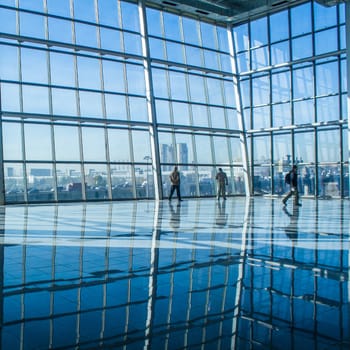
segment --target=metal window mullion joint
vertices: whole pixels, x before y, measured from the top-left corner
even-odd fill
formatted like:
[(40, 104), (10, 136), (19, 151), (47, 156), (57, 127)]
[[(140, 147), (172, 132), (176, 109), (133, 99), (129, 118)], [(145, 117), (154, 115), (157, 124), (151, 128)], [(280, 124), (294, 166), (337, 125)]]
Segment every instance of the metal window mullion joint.
[(154, 96), (152, 74), (150, 58), (150, 53), (147, 26), (147, 20), (144, 0), (139, 0), (138, 3), (141, 34), (142, 49), (146, 92), (146, 96), (148, 115), (148, 120), (150, 123), (149, 128), (151, 147), (151, 154), (152, 170), (154, 186), (154, 194), (156, 200), (162, 199), (162, 185), (160, 166), (159, 145), (159, 141), (157, 127), (156, 112)]
[(233, 74), (232, 79), (235, 97), (238, 126), (240, 131), (240, 139), (244, 178), (246, 196), (251, 196), (252, 192), (252, 183), (251, 179), (249, 166), (248, 161), (248, 157), (247, 144), (246, 133), (242, 108), (242, 95), (240, 87), (240, 83), (238, 73), (238, 68), (235, 49), (233, 39), (232, 30), (232, 26), (228, 24), (227, 29), (228, 40), (230, 53), (231, 66), (232, 74)]

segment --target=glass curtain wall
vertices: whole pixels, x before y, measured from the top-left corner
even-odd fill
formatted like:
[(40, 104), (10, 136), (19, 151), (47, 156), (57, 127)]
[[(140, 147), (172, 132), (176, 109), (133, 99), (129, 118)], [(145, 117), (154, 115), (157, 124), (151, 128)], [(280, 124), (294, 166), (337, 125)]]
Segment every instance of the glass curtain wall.
[[(214, 178), (218, 167), (223, 167), (229, 178), (229, 193), (244, 194), (243, 176), (234, 100), (227, 29), (153, 9), (147, 9), (146, 14), (150, 57), (143, 56), (139, 7), (137, 3), (101, 0), (45, 0), (35, 1), (7, 0), (0, 3), (1, 55), (0, 59), (1, 101), (5, 194), (5, 203), (140, 198), (155, 198), (153, 173), (161, 171), (163, 197), (169, 193), (169, 173), (175, 164), (180, 166), (183, 196), (199, 196), (214, 195), (216, 190)], [(146, 90), (147, 84), (144, 63), (145, 58), (151, 60), (150, 71), (153, 82), (150, 97), (155, 106), (153, 112), (149, 112)], [(160, 165), (152, 157), (150, 135), (159, 139)], [(160, 129), (150, 132), (156, 120)]]
[(299, 171), (299, 187), (303, 195), (325, 198), (348, 195), (347, 104), (346, 100), (347, 92), (345, 40), (345, 4), (325, 8), (314, 0), (271, 15), (245, 23), (233, 28), (233, 33), (241, 87), (244, 119), (250, 144), (249, 148), (252, 167), (252, 181), (255, 194), (274, 194), (279, 195), (285, 192), (284, 176), (293, 164), (297, 164)]

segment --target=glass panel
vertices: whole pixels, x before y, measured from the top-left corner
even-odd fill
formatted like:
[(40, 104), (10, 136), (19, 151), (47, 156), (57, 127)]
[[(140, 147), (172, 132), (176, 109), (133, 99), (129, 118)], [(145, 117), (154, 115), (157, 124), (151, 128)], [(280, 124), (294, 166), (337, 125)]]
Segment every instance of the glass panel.
[(51, 90), (52, 96), (52, 103), (53, 113), (57, 115), (59, 115), (76, 116), (77, 114), (76, 93), (77, 92), (73, 90), (59, 89), (53, 89)]
[(293, 103), (294, 115), (294, 124), (301, 124), (312, 123), (315, 121), (314, 110), (314, 100), (305, 100), (301, 101), (298, 101)]
[(175, 72), (169, 71), (171, 90), (171, 95), (173, 99), (186, 100), (187, 100), (187, 90), (185, 76), (184, 74)]
[(98, 128), (82, 127), (82, 135), (83, 151), (84, 161), (106, 161), (105, 142), (105, 130), (102, 128)]
[(187, 43), (193, 44), (195, 45), (199, 45), (198, 24), (198, 21), (188, 18), (183, 17), (185, 18), (182, 18), (182, 22), (184, 34), (184, 41)]
[(216, 27), (218, 38), (219, 50), (223, 51), (224, 52), (229, 52), (229, 48), (228, 37), (227, 28), (223, 28), (218, 26)]
[(120, 52), (121, 50), (120, 35), (120, 31), (115, 30), (113, 29), (100, 27), (101, 49)]
[(339, 93), (339, 79), (338, 66), (338, 62), (332, 62), (326, 64), (316, 65), (316, 92), (317, 96), (330, 94)]
[(77, 45), (93, 47), (97, 47), (97, 34), (96, 27), (94, 26), (83, 23), (79, 23), (75, 22), (75, 42)]
[(21, 124), (17, 123), (8, 123), (4, 122), (2, 125), (2, 130), (3, 152), (3, 156), (4, 160), (23, 160), (22, 149), (22, 143)]
[(290, 164), (291, 155), (292, 155), (291, 135), (289, 134), (283, 134), (281, 135), (274, 135), (273, 138), (273, 152), (274, 157), (273, 162), (276, 166), (282, 167), (281, 171), (283, 171), (284, 167), (285, 166)]
[(54, 126), (55, 148), (55, 155), (57, 161), (80, 161), (80, 153), (79, 140), (78, 127), (64, 126), (60, 126), (56, 125)]
[(144, 158), (145, 156), (149, 156), (151, 154), (150, 141), (150, 136), (148, 131), (144, 131), (132, 130), (133, 149), (134, 155), (134, 161), (137, 162), (144, 162)]
[(204, 103), (206, 102), (204, 81), (202, 77), (191, 75), (189, 75), (188, 78), (189, 79), (190, 91), (191, 101), (194, 102), (200, 102)]
[(165, 57), (165, 51), (164, 46), (165, 42), (164, 40), (156, 39), (150, 37), (149, 40), (150, 51), (150, 55), (152, 58), (163, 59), (164, 61)]
[(268, 166), (255, 166), (254, 169), (253, 186), (254, 190), (254, 194), (258, 194), (256, 195), (263, 194), (270, 194), (271, 192), (271, 168)]
[(339, 109), (339, 96), (329, 96), (331, 97), (318, 98), (316, 101), (317, 114), (316, 119), (318, 122), (322, 121), (326, 121), (337, 120), (341, 119)]
[(74, 11), (74, 16), (77, 20), (78, 19), (91, 22), (95, 22), (95, 15), (94, 0), (75, 0), (73, 1)]
[(179, 41), (181, 41), (181, 32), (179, 24), (179, 16), (167, 12), (163, 12), (163, 17), (165, 32), (165, 37), (171, 39)]
[(216, 79), (206, 78), (208, 91), (209, 103), (213, 104), (222, 105), (223, 105), (223, 100), (222, 85), (220, 80)]
[(196, 148), (197, 152), (197, 163), (200, 164), (209, 164), (213, 163), (211, 145), (211, 138), (210, 136), (202, 135), (195, 135)]
[(112, 168), (111, 169), (112, 194), (112, 198), (115, 199), (133, 198), (133, 192), (132, 167), (129, 165), (120, 165), (120, 166)]
[(233, 28), (234, 42), (236, 51), (238, 52), (242, 51), (250, 49), (249, 48), (249, 39), (248, 28), (248, 24), (243, 24)]
[(272, 105), (272, 126), (278, 127), (290, 125), (292, 124), (291, 115), (291, 107), (289, 103), (284, 104)]
[(242, 158), (241, 143), (239, 138), (232, 138), (232, 137), (228, 140), (230, 140), (231, 146), (232, 162), (237, 164), (242, 163)]
[(270, 16), (270, 38), (271, 42), (279, 41), (285, 39), (289, 38), (289, 29), (288, 25), (289, 23), (288, 12), (287, 10), (276, 13)]
[(215, 70), (219, 70), (219, 57), (218, 53), (211, 51), (207, 50), (203, 50), (205, 66), (206, 68)]
[(173, 110), (174, 124), (183, 125), (190, 125), (189, 111), (189, 107), (188, 104), (184, 103), (181, 103), (173, 102), (172, 105)]
[(292, 60), (296, 60), (312, 56), (312, 37), (311, 35), (307, 35), (305, 36), (299, 37), (292, 40)]
[(217, 169), (210, 166), (199, 166), (198, 169), (199, 191), (199, 195), (202, 196), (212, 196), (216, 194), (216, 182), (215, 178)]
[(318, 170), (319, 170), (318, 175), (318, 181), (319, 185), (318, 189), (318, 193), (320, 197), (325, 198), (340, 197), (340, 165), (326, 164), (320, 164)]
[(28, 113), (32, 113), (49, 114), (49, 107), (48, 88), (44, 87), (32, 86), (28, 86), (24, 85), (22, 88), (23, 94), (23, 112)]
[(78, 71), (78, 82), (80, 88), (93, 89), (99, 90), (101, 89), (100, 66), (99, 61), (95, 59), (92, 59), (84, 57), (77, 57)]
[[(200, 29), (202, 41), (202, 46), (207, 47), (215, 49), (217, 48), (216, 45), (217, 40), (215, 30), (216, 27), (211, 24), (203, 22), (200, 22)], [(199, 44), (197, 40), (199, 36), (193, 35), (197, 33), (193, 29), (192, 34), (189, 30), (187, 33), (185, 31), (185, 38), (186, 40), (186, 36), (191, 37), (193, 45), (194, 44)]]
[(75, 78), (74, 59), (72, 55), (68, 55), (50, 52), (50, 57), (51, 82), (54, 85), (59, 85), (75, 87)]
[(256, 49), (255, 49), (251, 51), (251, 69), (254, 70), (265, 67), (265, 66), (269, 65), (269, 56), (268, 47), (264, 47)]
[(31, 13), (21, 12), (19, 12), (20, 24), (19, 29), (20, 27), (20, 35), (37, 38), (44, 39), (45, 37), (45, 26), (44, 17), (39, 15), (35, 15)]
[(261, 164), (270, 164), (271, 162), (271, 145), (270, 136), (258, 137), (254, 136), (256, 137), (253, 137), (254, 149), (254, 163), (256, 164), (260, 163)]
[(254, 108), (253, 111), (253, 129), (256, 129), (267, 128), (271, 126), (270, 119), (270, 108), (268, 107), (261, 107), (257, 108)]
[(304, 67), (306, 68), (297, 69), (293, 71), (293, 94), (295, 99), (300, 98), (313, 97), (314, 95), (314, 86), (313, 71), (312, 67)]
[(173, 167), (172, 165), (163, 165), (166, 164), (172, 164), (176, 163), (175, 160), (175, 148), (173, 144), (173, 141), (172, 134), (168, 133), (160, 133), (159, 136), (160, 159), (160, 161), (162, 164), (162, 169), (166, 170), (171, 171)]
[(268, 104), (270, 101), (270, 80), (268, 76), (261, 76), (263, 77), (258, 77), (253, 79), (252, 81), (253, 95), (253, 106), (255, 106), (263, 104)]
[(167, 72), (164, 70), (153, 69), (152, 71), (153, 85), (154, 96), (159, 97), (168, 98), (169, 94), (167, 80), (168, 82), (167, 76)]
[(19, 92), (19, 85), (13, 84), (1, 83), (1, 107), (2, 111), (18, 112), (20, 111)]
[(324, 31), (317, 33), (315, 33), (315, 54), (318, 55), (330, 52), (337, 51), (338, 47), (337, 28), (325, 31)]
[(231, 129), (235, 130), (239, 130), (238, 121), (238, 117), (237, 112), (236, 110), (226, 109), (227, 118), (228, 122), (228, 128)]
[(18, 81), (19, 79), (19, 69), (18, 54), (18, 50), (16, 47), (12, 47), (3, 45), (1, 46), (0, 65), (0, 75), (2, 79), (7, 80), (14, 80)]
[(242, 73), (248, 71), (250, 66), (250, 57), (248, 52), (245, 52), (237, 55), (237, 59), (238, 69), (239, 73)]
[(110, 0), (99, 0), (98, 3), (99, 19), (99, 23), (105, 25), (107, 25), (115, 27), (119, 27), (118, 22), (118, 3), (113, 1), (112, 3)]
[(126, 99), (126, 97), (122, 95), (119, 95), (105, 94), (105, 101), (106, 115), (108, 119), (114, 119), (127, 120)]
[(108, 129), (108, 136), (109, 150), (110, 162), (130, 162), (131, 158), (130, 158), (129, 135), (129, 131), (126, 129)]
[(214, 107), (210, 107), (211, 123), (213, 128), (220, 128), (225, 129), (226, 127), (225, 115), (225, 111), (224, 108)]
[(123, 29), (131, 30), (136, 32), (140, 32), (139, 21), (138, 8), (136, 4), (133, 4), (122, 1), (120, 3), (122, 15), (122, 21)]
[(291, 85), (290, 76), (290, 72), (281, 72), (283, 73), (273, 74), (272, 77), (272, 102), (276, 102), (289, 101), (290, 99)]
[(104, 88), (106, 91), (117, 92), (125, 92), (124, 66), (124, 64), (118, 62), (110, 61), (103, 61), (103, 68)]
[(106, 165), (94, 164), (88, 165), (90, 164), (85, 164), (84, 170), (85, 174), (85, 178), (86, 200), (96, 200), (98, 199), (103, 200), (108, 199), (107, 170)]
[(215, 158), (216, 164), (220, 164), (225, 165), (223, 164), (229, 165), (230, 163), (228, 148), (228, 141), (226, 137), (215, 137), (214, 135), (213, 139), (214, 145)]
[[(149, 35), (153, 35), (160, 36), (162, 33), (161, 20), (160, 16), (161, 12), (158, 10), (146, 7), (147, 24), (148, 32)], [(104, 0), (107, 1), (109, 0)]]
[(276, 65), (284, 63), (289, 61), (290, 60), (289, 51), (289, 41), (285, 41), (272, 45), (271, 46), (271, 65)]
[(57, 184), (57, 196), (58, 200), (82, 200), (82, 180), (81, 169), (80, 165), (76, 164), (56, 164)]
[[(130, 65), (126, 65), (127, 77), (128, 89), (128, 93), (133, 94), (145, 95), (146, 93), (145, 80), (144, 70), (142, 66)], [(137, 82), (137, 84), (134, 83)]]
[(17, 12), (13, 10), (9, 10), (2, 8), (0, 8), (0, 31), (3, 33), (13, 34), (15, 35), (17, 33), (16, 28), (16, 14)]
[(131, 120), (146, 121), (148, 121), (148, 111), (146, 98), (130, 97), (129, 96), (129, 100), (130, 116)]
[(295, 36), (311, 32), (311, 3), (301, 4), (300, 6), (292, 7), (290, 11), (291, 15), (291, 24), (292, 36)]
[(229, 184), (231, 180), (232, 184), (232, 194), (240, 195), (244, 195), (245, 194), (245, 190), (244, 173), (243, 167), (233, 167), (233, 179), (229, 179)]
[(225, 106), (230, 107), (236, 107), (236, 103), (235, 99), (234, 90), (232, 82), (224, 81), (223, 83), (224, 87), (225, 101)]
[(45, 202), (54, 200), (54, 193), (52, 190), (54, 187), (54, 182), (53, 175), (52, 164), (33, 164), (27, 163), (26, 167), (27, 173), (27, 194), (29, 202), (33, 202), (40, 201)]
[(167, 59), (172, 62), (184, 63), (184, 51), (183, 53), (184, 48), (182, 44), (175, 43), (171, 42), (166, 42), (167, 55)]
[(160, 123), (165, 123), (170, 124), (170, 117), (169, 102), (167, 101), (156, 100), (155, 102), (156, 108), (156, 112), (157, 122)]
[(306, 165), (298, 165), (299, 179), (299, 191), (301, 194), (306, 196), (315, 194), (315, 168), (314, 166)]
[[(49, 17), (48, 19), (49, 39), (50, 40), (65, 43), (72, 43), (72, 22), (67, 20), (54, 18)], [(53, 2), (57, 0), (52, 1)]]
[(25, 148), (26, 160), (52, 160), (52, 150), (51, 133), (51, 129), (50, 125), (26, 124), (24, 124)]
[(141, 39), (139, 35), (134, 34), (126, 32), (123, 32), (124, 40), (124, 48), (126, 53), (128, 53), (136, 55), (140, 55), (142, 54), (141, 43)]
[(337, 7), (335, 6), (329, 7), (331, 6), (326, 6), (319, 4), (316, 2), (314, 2), (314, 20), (315, 30), (317, 30), (325, 28), (336, 25), (337, 23)]
[(340, 135), (339, 130), (328, 130), (326, 131), (318, 131), (318, 162), (340, 162)]
[(343, 92), (347, 91), (347, 71), (346, 62), (345, 60), (341, 60), (340, 66), (341, 70), (340, 76), (341, 84), (341, 91)]
[(193, 164), (194, 160), (193, 159), (193, 154), (192, 139), (191, 135), (185, 134), (175, 134), (176, 144), (176, 162), (179, 163)]
[(315, 161), (315, 136), (313, 132), (307, 132), (303, 133), (296, 133), (294, 137), (295, 142), (295, 153), (296, 159), (297, 159), (302, 163), (314, 163)]
[(5, 199), (6, 203), (24, 202), (24, 195), (25, 187), (24, 180), (25, 178), (23, 168), (23, 164), (9, 163), (4, 163), (4, 171), (5, 193)]
[(146, 166), (139, 166), (135, 168), (136, 191), (136, 198), (154, 198), (154, 183), (153, 178), (151, 161), (149, 161)]
[(250, 27), (251, 33), (250, 31), (251, 43), (251, 47), (256, 47), (268, 44), (267, 25), (267, 18), (263, 17), (250, 23), (251, 29)]
[(102, 112), (102, 97), (100, 93), (97, 93), (81, 91), (79, 92), (80, 112), (81, 116), (88, 118), (101, 118), (103, 117)]
[(342, 150), (342, 161), (344, 162), (348, 162), (349, 158), (349, 151), (348, 144), (349, 146), (348, 139), (348, 130), (345, 126), (342, 131), (343, 136), (342, 141), (343, 144), (342, 145), (341, 152)]

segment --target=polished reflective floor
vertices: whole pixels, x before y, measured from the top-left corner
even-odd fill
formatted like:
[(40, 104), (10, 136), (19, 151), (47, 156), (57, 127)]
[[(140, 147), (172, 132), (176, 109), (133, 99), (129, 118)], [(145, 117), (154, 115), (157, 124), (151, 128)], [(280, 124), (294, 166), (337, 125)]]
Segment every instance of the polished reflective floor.
[(350, 207), (348, 200), (304, 200), (301, 207), (294, 207), (290, 202), (284, 210), (279, 199), (256, 197), (250, 200), (243, 198), (230, 198), (225, 202), (212, 199), (192, 199), (181, 202), (151, 201), (22, 206), (1, 207), (1, 303), (1, 349), (275, 349), (350, 349), (349, 221)]

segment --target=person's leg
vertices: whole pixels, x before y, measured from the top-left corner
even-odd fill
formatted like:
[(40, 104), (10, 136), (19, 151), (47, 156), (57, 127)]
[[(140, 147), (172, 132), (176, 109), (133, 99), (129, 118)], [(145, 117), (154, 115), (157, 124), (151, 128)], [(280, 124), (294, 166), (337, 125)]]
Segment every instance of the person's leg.
[(171, 185), (170, 196), (169, 194), (169, 199), (170, 201), (172, 197), (175, 190), (175, 186), (173, 185)]
[(218, 201), (220, 199), (221, 191), (221, 185), (222, 184), (218, 183), (217, 197)]
[(283, 198), (282, 202), (284, 203), (282, 204), (286, 204), (287, 200), (292, 196), (293, 192), (291, 191), (289, 191), (287, 195)]
[(177, 185), (176, 187), (177, 195), (178, 200), (181, 201), (180, 186), (181, 185)]

